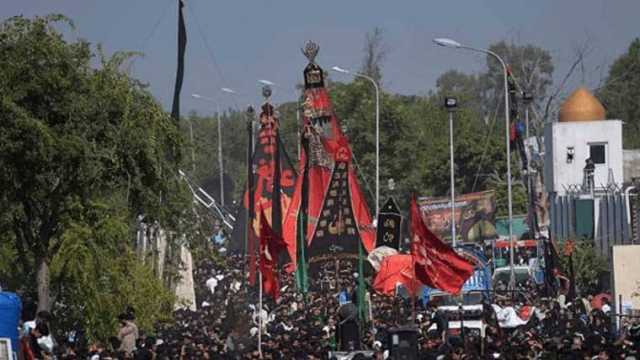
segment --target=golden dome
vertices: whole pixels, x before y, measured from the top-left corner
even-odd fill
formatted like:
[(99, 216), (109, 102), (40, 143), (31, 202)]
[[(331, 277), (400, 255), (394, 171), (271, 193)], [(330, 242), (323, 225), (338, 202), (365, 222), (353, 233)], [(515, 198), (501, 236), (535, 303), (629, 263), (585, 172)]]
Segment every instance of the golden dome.
[(605, 110), (603, 106), (595, 96), (587, 89), (583, 87), (580, 87), (573, 92), (565, 101), (560, 108), (559, 117), (559, 122), (571, 122), (590, 121), (605, 120)]

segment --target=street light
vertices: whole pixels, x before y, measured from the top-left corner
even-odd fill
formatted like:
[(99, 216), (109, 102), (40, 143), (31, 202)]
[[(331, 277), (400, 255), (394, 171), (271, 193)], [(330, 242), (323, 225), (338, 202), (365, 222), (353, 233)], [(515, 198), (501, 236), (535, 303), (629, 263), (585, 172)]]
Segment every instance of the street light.
[(361, 73), (353, 72), (335, 65), (332, 70), (340, 73), (347, 74), (357, 77), (363, 78), (371, 82), (375, 88), (376, 100), (376, 112), (375, 116), (376, 120), (376, 186), (375, 184), (376, 192), (376, 197), (375, 201), (376, 205), (375, 210), (376, 220), (377, 222), (377, 216), (379, 213), (380, 181), (380, 169), (379, 162), (380, 158), (379, 135), (379, 87), (376, 81), (371, 77)]
[(456, 229), (455, 206), (455, 171), (454, 156), (453, 133), (453, 114), (457, 107), (457, 100), (454, 98), (447, 97), (449, 98), (445, 98), (445, 103), (444, 105), (448, 112), (449, 122), (450, 148), (450, 182), (451, 204), (451, 224), (452, 244), (454, 248), (456, 245)]
[(527, 146), (526, 144), (525, 152), (527, 159), (526, 167), (527, 193), (529, 197), (528, 211), (529, 217), (529, 223), (533, 229), (534, 238), (538, 239), (537, 225), (535, 221), (534, 208), (535, 194), (531, 193), (533, 188), (532, 181), (533, 177), (532, 176), (531, 162), (533, 150), (532, 145), (530, 144), (529, 121), (529, 109), (531, 104), (534, 99), (531, 93), (523, 91), (522, 94), (522, 100), (525, 106), (525, 127), (526, 125), (525, 135)]
[[(220, 188), (220, 202), (222, 208), (225, 204), (224, 193), (224, 174), (222, 146), (221, 121), (219, 107), (219, 103), (212, 98), (207, 97), (197, 94), (192, 94), (193, 98), (204, 100), (210, 102), (216, 103), (217, 126), (218, 138), (218, 158), (219, 166)], [(234, 93), (233, 90), (226, 88), (222, 88), (222, 91)]]
[(261, 80), (258, 80), (258, 82), (264, 85), (272, 86), (276, 86), (276, 84), (268, 80), (263, 79), (259, 79)]
[(432, 41), (439, 46), (470, 50), (486, 54), (491, 56), (498, 60), (503, 69), (505, 106), (505, 129), (506, 137), (507, 159), (507, 176), (508, 198), (508, 216), (509, 230), (510, 252), (510, 263), (511, 273), (510, 286), (512, 289), (515, 285), (514, 258), (513, 220), (512, 201), (511, 161), (510, 138), (509, 104), (508, 77), (508, 70), (505, 62), (499, 55), (492, 51), (487, 49), (479, 49), (464, 45), (454, 40), (447, 38), (437, 38)]

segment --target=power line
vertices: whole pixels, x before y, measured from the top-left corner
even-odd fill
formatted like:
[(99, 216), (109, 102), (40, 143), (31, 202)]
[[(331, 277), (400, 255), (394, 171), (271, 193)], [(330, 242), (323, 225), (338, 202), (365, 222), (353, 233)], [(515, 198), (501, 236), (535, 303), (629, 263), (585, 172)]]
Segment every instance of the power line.
[[(214, 67), (217, 74), (220, 79), (223, 86), (229, 85), (224, 76), (220, 66), (215, 57), (214, 53), (209, 45), (205, 34), (197, 18), (196, 13), (190, 4), (191, 3), (187, 3), (187, 7), (189, 10), (192, 16), (197, 29), (206, 51)], [(232, 101), (237, 108), (241, 109), (236, 101), (235, 97), (231, 96)]]

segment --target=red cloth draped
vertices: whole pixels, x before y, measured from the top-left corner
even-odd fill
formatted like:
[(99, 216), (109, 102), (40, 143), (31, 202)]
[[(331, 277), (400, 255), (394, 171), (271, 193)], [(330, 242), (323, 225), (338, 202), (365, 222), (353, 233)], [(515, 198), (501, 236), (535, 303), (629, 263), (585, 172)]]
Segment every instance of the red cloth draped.
[(430, 287), (438, 289), (454, 294), (459, 293), (464, 283), (473, 273), (474, 269), (474, 265), (456, 253), (454, 249), (441, 240), (427, 228), (422, 219), (414, 196), (411, 201), (410, 217), (411, 221), (411, 231), (412, 235), (411, 252), (415, 259), (415, 274), (417, 279), (422, 283)]
[[(299, 170), (292, 199), (285, 216), (283, 228), (283, 236), (292, 263), (287, 271), (294, 271), (297, 257), (296, 248), (298, 232), (298, 218), (302, 203), (302, 188), (306, 170), (308, 179), (308, 219), (306, 233), (308, 246), (312, 243), (331, 179), (333, 168), (338, 160), (348, 163), (348, 181), (350, 197), (350, 203), (360, 240), (364, 248), (368, 252), (372, 251), (375, 245), (375, 230), (372, 224), (372, 218), (357, 179), (357, 175), (352, 164), (352, 156), (350, 146), (347, 138), (340, 129), (339, 122), (335, 115), (328, 116), (321, 119), (313, 119), (317, 124), (313, 125), (311, 118), (307, 117), (307, 110), (303, 120), (304, 136), (309, 142), (309, 154), (302, 148), (300, 153)], [(317, 98), (328, 99), (325, 88), (314, 88), (305, 90), (306, 106), (313, 107)], [(308, 169), (304, 169), (308, 156), (310, 156)], [(323, 112), (330, 111), (330, 107), (324, 106)], [(316, 125), (321, 121), (322, 125)]]
[(414, 275), (414, 271), (413, 256), (406, 254), (399, 254), (385, 257), (382, 262), (380, 269), (376, 276), (372, 287), (378, 292), (383, 294), (392, 296), (395, 295), (397, 285), (400, 284), (404, 286), (410, 293), (415, 294), (419, 284)]
[(280, 236), (277, 235), (269, 224), (266, 216), (262, 212), (260, 217), (261, 221), (260, 234), (260, 271), (262, 275), (263, 293), (272, 296), (275, 301), (279, 296), (279, 286), (277, 266), (277, 260), (279, 255), (282, 250), (286, 249), (286, 245)]

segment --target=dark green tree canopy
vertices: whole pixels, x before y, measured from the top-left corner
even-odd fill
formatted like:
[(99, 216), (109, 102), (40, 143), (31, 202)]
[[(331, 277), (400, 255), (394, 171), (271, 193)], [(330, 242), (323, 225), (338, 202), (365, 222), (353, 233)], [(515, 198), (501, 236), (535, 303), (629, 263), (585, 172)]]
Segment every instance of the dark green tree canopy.
[(640, 138), (638, 135), (640, 132), (640, 38), (636, 38), (630, 45), (626, 53), (619, 57), (612, 65), (604, 85), (597, 94), (599, 96), (606, 108), (608, 118), (624, 120), (623, 143), (624, 147), (629, 149), (640, 148)]
[[(72, 254), (86, 250), (96, 258), (109, 253), (102, 264), (110, 264), (108, 260), (127, 253), (133, 230), (132, 224), (137, 215), (144, 214), (150, 221), (159, 220), (168, 230), (178, 226), (185, 203), (182, 188), (176, 180), (178, 153), (181, 143), (179, 130), (147, 90), (137, 81), (127, 76), (120, 68), (130, 55), (120, 53), (108, 58), (99, 53), (97, 58), (90, 44), (85, 41), (68, 42), (57, 28), (70, 23), (63, 16), (54, 15), (29, 19), (21, 17), (12, 18), (0, 24), (0, 180), (1, 196), (0, 237), (5, 251), (19, 257), (9, 281), (27, 294), (37, 295), (39, 309), (51, 309), (54, 299), (65, 302), (67, 306), (76, 306), (78, 301), (90, 301), (97, 293), (69, 293), (87, 276), (70, 281), (58, 271), (74, 263), (74, 271), (93, 272), (98, 263), (80, 261)], [(122, 268), (110, 267), (100, 274), (113, 278), (122, 278)], [(107, 292), (112, 283), (107, 279), (95, 278)], [(148, 276), (148, 272), (140, 270), (140, 276)], [(152, 276), (148, 281), (158, 281)], [(101, 233), (100, 226), (107, 226)]]

